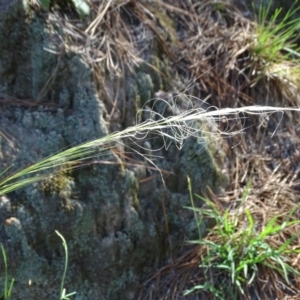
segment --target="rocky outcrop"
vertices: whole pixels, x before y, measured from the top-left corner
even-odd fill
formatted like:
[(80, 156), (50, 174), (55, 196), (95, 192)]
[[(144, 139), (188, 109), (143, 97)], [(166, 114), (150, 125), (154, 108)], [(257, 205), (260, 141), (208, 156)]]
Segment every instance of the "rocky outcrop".
[[(183, 207), (190, 205), (185, 176), (190, 175), (195, 192), (205, 191), (207, 185), (214, 189), (221, 187), (225, 179), (216, 166), (208, 146), (212, 144), (205, 136), (188, 139), (181, 152), (174, 145), (156, 152), (155, 165), (163, 171), (159, 173), (148, 161), (136, 155), (126, 162), (123, 148), (103, 153), (103, 149), (99, 149), (99, 155), (86, 166), (71, 171), (63, 168), (45, 180), (7, 194), (0, 199), (0, 241), (4, 246), (8, 259), (9, 277), (15, 277), (12, 299), (58, 299), (61, 278), (65, 259), (61, 241), (55, 233), (57, 229), (66, 239), (69, 249), (69, 262), (66, 283), (67, 292), (76, 291), (72, 299), (132, 299), (141, 280), (171, 253), (180, 248), (185, 240), (194, 237), (197, 231), (192, 213)], [(122, 113), (120, 106), (116, 111), (117, 119), (109, 119), (101, 93), (97, 90), (91, 67), (76, 53), (59, 48), (59, 37), (53, 33), (53, 24), (41, 11), (37, 13), (18, 2), (9, 7), (1, 0), (0, 39), (0, 63), (1, 145), (1, 171), (11, 167), (7, 174), (68, 147), (107, 135), (110, 131), (134, 125), (136, 112), (163, 87), (163, 80), (158, 72), (141, 64), (135, 67), (135, 74), (129, 71), (123, 76), (120, 91), (125, 100), (125, 114), (119, 118)], [(162, 147), (162, 140), (155, 138), (142, 145), (144, 151)], [(115, 79), (107, 76), (105, 88), (114, 90)], [(155, 103), (150, 108), (158, 111), (160, 103)], [(1, 277), (3, 283), (4, 273), (2, 268)], [(126, 141), (128, 147), (135, 147)]]

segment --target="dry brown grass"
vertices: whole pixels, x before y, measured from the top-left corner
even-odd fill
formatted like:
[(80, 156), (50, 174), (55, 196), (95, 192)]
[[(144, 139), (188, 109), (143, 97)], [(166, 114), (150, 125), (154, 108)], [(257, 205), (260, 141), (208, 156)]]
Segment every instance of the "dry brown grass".
[[(177, 71), (188, 77), (192, 74), (198, 89), (203, 93), (211, 94), (219, 99), (218, 104), (219, 108), (223, 107), (250, 104), (252, 100), (249, 90), (260, 80), (269, 80), (268, 85), (275, 86), (282, 85), (286, 93), (295, 96), (295, 89), (298, 83), (298, 74), (290, 61), (282, 66), (274, 63), (266, 66), (262, 60), (252, 55), (251, 48), (255, 42), (255, 23), (244, 17), (231, 1), (206, 1), (198, 2), (177, 0), (173, 1), (162, 1), (108, 0), (98, 2), (90, 0), (91, 14), (84, 21), (80, 21), (73, 15), (68, 14), (58, 7), (53, 9), (48, 18), (55, 26), (54, 30), (61, 41), (61, 47), (57, 50), (57, 54), (68, 51), (80, 54), (93, 69), (93, 75), (99, 90), (103, 90), (103, 78), (105, 74), (121, 78), (127, 69), (134, 74), (134, 68), (143, 62), (151, 64), (151, 51), (167, 58), (176, 65)], [(109, 105), (112, 110), (115, 104), (113, 100)], [(284, 68), (285, 72), (277, 72)], [(289, 84), (285, 83), (287, 77)]]
[[(272, 72), (274, 66), (265, 66), (263, 61), (251, 55), (251, 44), (254, 38), (254, 23), (241, 15), (232, 5), (224, 3), (221, 11), (216, 11), (216, 7), (209, 1), (191, 6), (178, 2), (176, 8), (167, 4), (163, 6), (177, 16), (179, 24), (178, 34), (180, 42), (176, 53), (178, 68), (184, 69), (188, 64), (189, 70), (185, 74), (192, 72), (197, 83), (194, 87), (194, 95), (203, 97), (204, 90), (209, 97), (209, 104), (222, 108), (248, 105), (299, 106), (299, 89), (297, 78)], [(244, 218), (244, 208), (249, 209), (258, 227), (262, 228), (277, 214), (282, 221), (299, 203), (299, 177), (300, 165), (299, 140), (299, 118), (293, 112), (283, 116), (277, 113), (265, 119), (254, 117), (248, 118), (243, 122), (236, 122), (235, 126), (244, 127), (244, 134), (232, 137), (222, 141), (227, 157), (227, 169), (230, 179), (225, 196), (215, 198), (215, 203), (220, 203), (220, 209), (227, 207), (240, 218)], [(143, 284), (136, 299), (216, 299), (213, 294), (201, 294), (183, 297), (183, 292), (196, 284), (204, 283), (205, 276), (198, 266), (201, 262), (199, 252), (207, 251), (204, 247), (200, 248), (195, 247), (162, 268)], [(300, 281), (296, 277), (289, 286), (279, 273), (264, 267), (260, 267), (259, 275), (251, 287), (245, 287), (245, 296), (240, 294), (236, 299), (293, 299), (300, 299)], [(270, 245), (277, 248), (293, 235), (298, 233), (299, 229), (296, 225), (269, 239)], [(230, 285), (230, 278), (224, 278), (223, 273), (214, 269), (211, 280), (216, 286)], [(237, 210), (245, 186), (251, 180), (251, 189), (241, 210)], [(299, 256), (294, 254), (287, 257), (289, 264), (300, 271), (298, 264)], [(298, 250), (300, 241), (298, 237), (292, 246)], [(292, 214), (294, 219), (299, 219), (299, 209)], [(280, 67), (288, 68), (291, 64), (287, 62)], [(218, 236), (212, 235), (208, 237), (217, 240)], [(194, 106), (203, 104), (194, 100)]]

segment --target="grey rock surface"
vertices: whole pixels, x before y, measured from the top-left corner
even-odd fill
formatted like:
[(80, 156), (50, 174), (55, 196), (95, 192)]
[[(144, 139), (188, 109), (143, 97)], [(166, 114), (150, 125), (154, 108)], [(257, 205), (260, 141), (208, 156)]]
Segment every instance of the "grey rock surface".
[[(13, 299), (58, 299), (61, 278), (65, 259), (61, 241), (55, 233), (57, 229), (66, 239), (69, 249), (69, 262), (66, 283), (67, 292), (78, 292), (72, 299), (133, 299), (139, 283), (172, 252), (180, 248), (185, 240), (194, 237), (197, 231), (192, 213), (183, 207), (190, 205), (185, 176), (190, 175), (195, 192), (201, 192), (209, 184), (213, 189), (220, 185), (220, 174), (209, 151), (208, 143), (205, 136), (188, 140), (181, 152), (173, 145), (167, 150), (162, 149), (159, 153), (163, 158), (154, 161), (158, 167), (167, 171), (164, 185), (160, 175), (146, 160), (127, 168), (117, 155), (110, 151), (103, 157), (97, 158), (98, 162), (74, 171), (62, 170), (44, 181), (13, 192), (0, 198), (0, 241), (6, 250), (10, 275), (14, 277)], [(11, 166), (10, 171), (17, 170), (70, 146), (107, 135), (110, 127), (121, 129), (135, 124), (135, 113), (161, 88), (160, 77), (141, 66), (137, 76), (129, 76), (123, 79), (126, 87), (122, 92), (127, 99), (125, 120), (109, 124), (105, 107), (95, 88), (90, 67), (77, 54), (70, 52), (55, 54), (44, 49), (57, 49), (56, 41), (51, 32), (51, 28), (43, 16), (26, 13), (20, 4), (1, 12), (0, 27), (0, 101), (1, 108), (0, 127), (0, 171)], [(162, 143), (159, 138), (142, 145), (144, 149), (158, 149)], [(3, 286), (3, 268), (0, 269), (1, 285)], [(153, 106), (154, 110), (159, 110), (159, 106)]]

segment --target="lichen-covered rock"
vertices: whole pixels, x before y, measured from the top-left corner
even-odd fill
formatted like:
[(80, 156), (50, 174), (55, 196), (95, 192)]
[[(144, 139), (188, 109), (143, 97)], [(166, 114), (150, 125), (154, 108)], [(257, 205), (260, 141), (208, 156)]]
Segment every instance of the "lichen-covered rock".
[[(186, 238), (191, 238), (197, 233), (193, 213), (183, 208), (190, 205), (185, 176), (190, 175), (195, 192), (204, 191), (208, 185), (213, 188), (219, 185), (219, 173), (203, 137), (188, 140), (181, 152), (173, 145), (168, 150), (162, 149), (155, 153), (164, 158), (155, 158), (154, 163), (163, 173), (158, 172), (148, 160), (140, 158), (139, 162), (124, 164), (121, 159), (124, 153), (107, 151), (104, 157), (99, 154), (87, 167), (71, 171), (61, 168), (45, 180), (4, 196), (0, 200), (0, 241), (7, 252), (9, 273), (14, 278), (13, 299), (58, 299), (65, 258), (61, 241), (55, 233), (57, 229), (66, 239), (69, 249), (69, 262), (66, 283), (67, 292), (76, 291), (75, 299), (132, 299), (141, 280), (156, 266), (172, 252), (179, 248)], [(11, 166), (10, 172), (31, 164), (64, 148), (107, 135), (109, 122), (105, 108), (95, 89), (90, 67), (76, 54), (69, 52), (59, 52), (51, 25), (44, 17), (33, 13), (26, 13), (19, 2), (0, 13), (0, 96), (1, 108), (0, 165), (1, 171)], [(121, 93), (125, 98), (125, 117), (116, 121), (118, 129), (135, 124), (137, 111), (162, 87), (162, 80), (158, 73), (142, 65), (136, 69), (136, 76), (131, 75), (124, 78), (124, 89)], [(161, 148), (162, 142), (159, 138), (135, 144), (141, 152)], [(152, 102), (149, 108), (159, 111), (162, 104)], [(123, 110), (116, 106), (116, 114)]]

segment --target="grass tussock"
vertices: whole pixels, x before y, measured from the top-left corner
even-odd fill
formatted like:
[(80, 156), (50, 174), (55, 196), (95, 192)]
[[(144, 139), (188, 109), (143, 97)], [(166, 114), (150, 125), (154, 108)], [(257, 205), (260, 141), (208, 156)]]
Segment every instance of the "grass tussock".
[[(295, 205), (292, 189), (287, 187), (284, 182), (278, 182), (277, 174), (269, 174), (272, 178), (259, 190), (253, 190), (250, 185), (245, 186), (243, 198), (238, 201), (233, 201), (228, 196), (221, 198), (210, 194), (212, 201), (204, 200), (206, 204), (203, 208), (191, 208), (197, 216), (196, 220), (199, 224), (203, 222), (208, 222), (213, 225), (205, 237), (201, 237), (192, 243), (198, 245), (190, 248), (180, 257), (163, 267), (143, 284), (136, 299), (277, 299), (298, 299), (299, 295), (300, 281), (299, 282), (300, 269), (298, 264), (300, 251), (299, 246), (299, 204)], [(278, 183), (283, 187), (279, 192)]]

